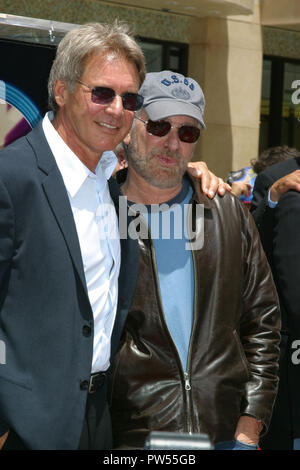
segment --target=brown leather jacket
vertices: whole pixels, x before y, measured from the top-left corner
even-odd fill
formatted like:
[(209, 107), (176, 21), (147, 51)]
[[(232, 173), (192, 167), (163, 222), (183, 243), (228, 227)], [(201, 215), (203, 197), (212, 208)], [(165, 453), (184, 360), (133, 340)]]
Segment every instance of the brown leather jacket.
[(213, 442), (227, 441), (233, 438), (237, 422), (241, 414), (248, 414), (262, 420), (265, 431), (269, 422), (277, 389), (277, 378), (280, 318), (277, 296), (269, 267), (262, 249), (257, 231), (251, 215), (231, 193), (210, 200), (201, 192), (199, 183), (195, 182), (196, 192), (192, 203), (204, 204), (204, 247), (193, 252), (195, 288), (194, 319), (190, 343), (187, 375), (183, 370), (178, 354), (167, 327), (157, 286), (158, 280), (154, 251), (151, 240), (139, 240), (139, 272), (135, 292), (125, 325), (120, 349), (113, 364), (111, 380), (110, 398), (115, 442), (115, 447), (124, 448), (142, 447), (148, 433), (152, 430), (182, 432), (207, 433)]

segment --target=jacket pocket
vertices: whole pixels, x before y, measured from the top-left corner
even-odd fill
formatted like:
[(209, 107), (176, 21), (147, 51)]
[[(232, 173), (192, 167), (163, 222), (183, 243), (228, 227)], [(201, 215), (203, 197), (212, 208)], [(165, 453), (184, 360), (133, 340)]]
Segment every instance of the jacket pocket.
[(250, 380), (251, 376), (251, 375), (248, 362), (242, 345), (238, 334), (236, 330), (233, 330), (232, 333), (239, 352), (239, 355), (248, 380)]

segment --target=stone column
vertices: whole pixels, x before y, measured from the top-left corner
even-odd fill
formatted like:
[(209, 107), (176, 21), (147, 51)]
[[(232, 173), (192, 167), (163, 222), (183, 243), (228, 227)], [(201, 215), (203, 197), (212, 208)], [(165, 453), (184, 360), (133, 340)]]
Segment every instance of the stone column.
[(236, 170), (248, 165), (252, 158), (256, 158), (258, 153), (261, 89), (262, 63), (262, 37), (259, 14), (259, 8), (256, 2), (254, 15), (222, 18), (215, 17), (196, 19), (191, 19), (191, 37), (189, 55), (189, 75), (199, 80), (204, 92), (206, 100), (205, 120), (207, 128), (202, 134), (195, 153), (195, 160), (202, 159), (207, 162), (209, 168), (219, 176), (226, 178), (230, 170)]

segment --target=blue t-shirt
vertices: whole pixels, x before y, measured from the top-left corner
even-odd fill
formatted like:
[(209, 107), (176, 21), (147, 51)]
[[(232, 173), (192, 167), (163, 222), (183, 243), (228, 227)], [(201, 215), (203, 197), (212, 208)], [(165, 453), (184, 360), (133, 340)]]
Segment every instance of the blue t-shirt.
[(193, 320), (194, 300), (194, 277), (192, 251), (185, 248), (189, 241), (185, 232), (187, 211), (193, 193), (193, 189), (188, 179), (184, 177), (181, 191), (175, 198), (163, 204), (148, 206), (148, 222), (155, 251), (161, 297), (164, 314), (169, 331), (176, 346), (185, 372), (187, 368), (188, 351)]

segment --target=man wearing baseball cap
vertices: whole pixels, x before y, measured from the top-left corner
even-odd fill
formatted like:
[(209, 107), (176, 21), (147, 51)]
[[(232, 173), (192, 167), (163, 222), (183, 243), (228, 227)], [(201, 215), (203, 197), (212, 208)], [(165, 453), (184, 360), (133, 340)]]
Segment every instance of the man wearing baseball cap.
[(216, 449), (258, 449), (259, 434), (267, 429), (277, 388), (278, 347), (279, 341), (279, 313), (277, 297), (271, 274), (262, 249), (256, 229), (248, 210), (230, 193), (210, 199), (201, 191), (199, 182), (186, 175), (186, 168), (193, 155), (196, 143), (205, 127), (204, 120), (205, 100), (200, 86), (194, 79), (169, 71), (148, 74), (139, 92), (144, 98), (143, 109), (137, 113), (127, 149), (128, 169), (118, 174), (121, 193), (127, 197), (130, 234), (138, 256), (132, 249), (131, 260), (138, 259), (136, 271), (131, 272), (137, 279), (135, 291), (122, 331), (114, 331), (115, 337), (121, 336), (121, 343), (112, 369), (110, 394), (115, 448), (143, 448), (145, 440), (151, 431), (159, 431), (194, 434), (206, 433)]

